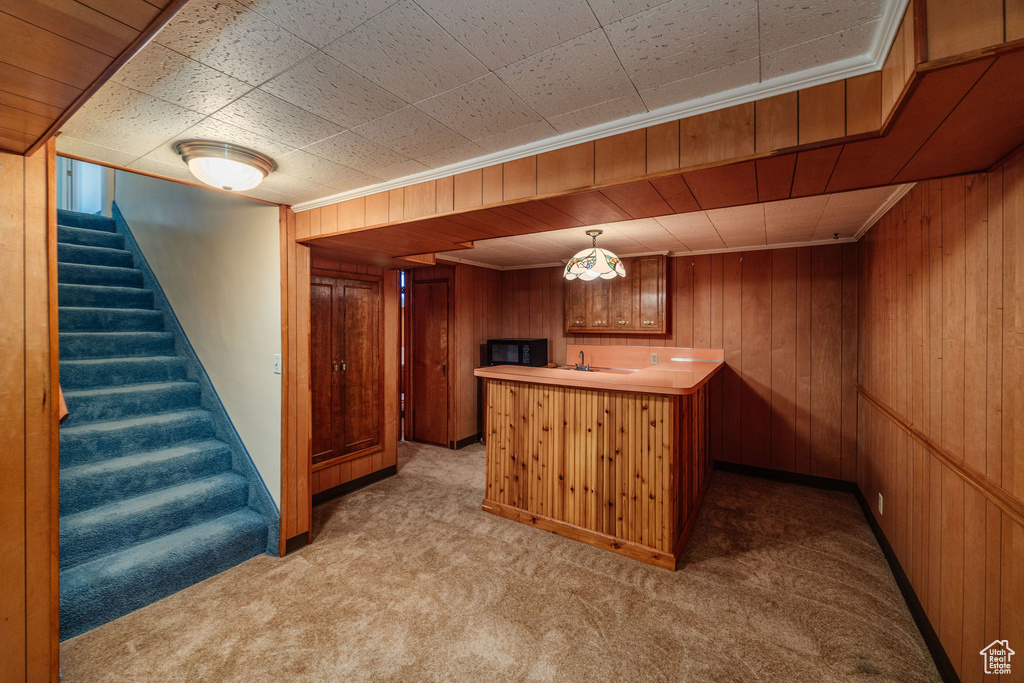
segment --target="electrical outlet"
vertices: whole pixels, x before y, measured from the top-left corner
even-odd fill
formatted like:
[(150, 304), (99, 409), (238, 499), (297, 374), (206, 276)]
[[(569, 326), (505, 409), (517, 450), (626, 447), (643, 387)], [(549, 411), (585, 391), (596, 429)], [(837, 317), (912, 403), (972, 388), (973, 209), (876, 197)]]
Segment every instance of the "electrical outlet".
[(658, 354), (656, 353), (651, 353), (651, 364), (658, 364)]
[(878, 496), (878, 511), (880, 515), (883, 515), (883, 497), (881, 493), (879, 493)]
[(282, 374), (282, 358), (281, 354), (274, 354), (274, 374)]

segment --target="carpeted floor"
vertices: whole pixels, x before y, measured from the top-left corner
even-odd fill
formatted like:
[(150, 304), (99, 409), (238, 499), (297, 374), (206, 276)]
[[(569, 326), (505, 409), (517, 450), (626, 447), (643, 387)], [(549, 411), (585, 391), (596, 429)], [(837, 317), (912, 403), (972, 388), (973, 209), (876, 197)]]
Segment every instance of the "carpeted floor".
[(315, 509), (315, 544), (285, 558), (259, 557), (62, 644), (63, 681), (347, 681), (351, 680), (572, 681), (939, 681), (939, 677), (872, 534), (852, 496), (716, 472), (679, 572), (668, 572), (482, 512), (484, 461), (481, 445), (458, 451), (401, 443), (399, 475)]

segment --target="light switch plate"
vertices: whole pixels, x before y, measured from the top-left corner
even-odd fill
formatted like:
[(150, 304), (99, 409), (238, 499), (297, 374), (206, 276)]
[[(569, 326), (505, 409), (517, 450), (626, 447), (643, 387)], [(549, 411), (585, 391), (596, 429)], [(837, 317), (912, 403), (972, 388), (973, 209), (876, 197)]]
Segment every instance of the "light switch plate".
[(282, 358), (281, 354), (274, 354), (274, 374), (282, 374)]
[(658, 364), (658, 354), (656, 353), (651, 353), (651, 364)]

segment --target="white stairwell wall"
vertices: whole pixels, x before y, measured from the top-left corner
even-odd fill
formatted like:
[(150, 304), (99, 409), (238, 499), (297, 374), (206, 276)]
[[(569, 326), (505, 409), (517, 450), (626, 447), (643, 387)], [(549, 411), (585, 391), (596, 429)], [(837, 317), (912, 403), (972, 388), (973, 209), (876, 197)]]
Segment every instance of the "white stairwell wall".
[(145, 256), (276, 505), (280, 508), (281, 376), (273, 372), (274, 354), (281, 354), (279, 211), (277, 206), (117, 170), (115, 181), (115, 200)]

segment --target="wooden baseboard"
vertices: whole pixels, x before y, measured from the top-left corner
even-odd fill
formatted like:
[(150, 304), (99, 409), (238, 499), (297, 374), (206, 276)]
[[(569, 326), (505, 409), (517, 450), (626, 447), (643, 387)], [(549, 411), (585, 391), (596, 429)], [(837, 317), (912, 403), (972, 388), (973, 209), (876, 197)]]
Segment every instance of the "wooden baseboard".
[(347, 494), (364, 487), (368, 485), (397, 474), (397, 465), (393, 465), (363, 476), (351, 481), (343, 483), (313, 495), (312, 500), (313, 505), (317, 505), (339, 496)]
[(946, 683), (960, 683), (960, 679), (955, 670), (911, 583), (884, 533), (878, 524), (862, 491), (856, 482), (775, 470), (716, 460), (714, 464), (716, 470), (726, 471), (747, 476), (762, 478), (815, 488), (846, 492), (854, 495), (880, 547), (911, 614), (931, 655), (942, 680)]
[(458, 450), (471, 445), (481, 442), (482, 438), (482, 433), (479, 432), (459, 440), (450, 442), (449, 448), (453, 450)]
[(499, 503), (486, 498), (482, 505), (482, 510), (501, 517), (525, 524), (574, 540), (578, 541), (665, 569), (675, 570), (677, 559), (675, 554), (663, 551), (557, 520), (541, 515), (537, 515), (519, 508)]
[(304, 532), (287, 539), (284, 545), (284, 556), (302, 548), (309, 544), (310, 540), (310, 532)]

